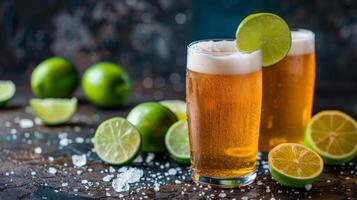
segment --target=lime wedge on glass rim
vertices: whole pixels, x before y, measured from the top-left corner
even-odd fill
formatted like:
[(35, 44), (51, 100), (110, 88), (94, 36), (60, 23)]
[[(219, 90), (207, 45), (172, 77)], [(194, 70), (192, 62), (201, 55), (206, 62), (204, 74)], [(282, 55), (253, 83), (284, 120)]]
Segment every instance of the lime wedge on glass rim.
[(304, 144), (319, 154), (323, 158), (324, 163), (333, 165), (337, 164), (341, 164), (349, 161), (353, 159), (357, 154), (357, 123), (353, 118), (346, 114), (342, 112), (334, 110), (326, 110), (318, 113), (312, 118), (307, 127), (305, 131), (304, 140)]
[(311, 183), (319, 177), (322, 172), (323, 168), (323, 162), (319, 155), (313, 151), (306, 147), (300, 144), (290, 143), (285, 143), (277, 146), (270, 151), (268, 156), (269, 168), (271, 174), (276, 181), (285, 186), (298, 188), (303, 187)]
[(264, 67), (272, 65), (278, 62), (284, 58), (287, 54), (291, 46), (291, 34), (288, 26), (286, 22), (280, 17), (274, 14), (270, 13), (256, 13), (248, 16), (244, 19), (242, 21), (239, 25), (236, 32), (236, 41), (237, 47), (239, 51), (249, 53), (260, 49), (262, 52), (262, 63)]
[(66, 99), (55, 98), (39, 99), (35, 98), (30, 100), (30, 105), (35, 115), (42, 120), (42, 122), (48, 125), (56, 125), (64, 123), (68, 121), (72, 116), (76, 110), (77, 106), (77, 100), (76, 98)]
[(5, 106), (10, 99), (14, 96), (16, 89), (16, 88), (13, 82), (11, 81), (0, 81), (0, 106)]
[(170, 110), (176, 114), (179, 120), (185, 120), (187, 119), (186, 110), (186, 102), (181, 100), (162, 100), (164, 101), (160, 101), (159, 103), (165, 106), (170, 109)]
[(130, 163), (136, 156), (139, 151), (141, 143), (141, 137), (139, 131), (129, 121), (124, 118), (116, 117), (111, 119), (107, 120), (100, 124), (96, 131), (95, 135), (92, 141), (97, 154), (102, 160), (110, 164), (123, 165)]
[(165, 137), (165, 143), (166, 147), (168, 150), (172, 159), (179, 163), (183, 164), (187, 164), (190, 163), (190, 151), (189, 142), (188, 129), (188, 125), (186, 120), (182, 120), (173, 124), (169, 129)]

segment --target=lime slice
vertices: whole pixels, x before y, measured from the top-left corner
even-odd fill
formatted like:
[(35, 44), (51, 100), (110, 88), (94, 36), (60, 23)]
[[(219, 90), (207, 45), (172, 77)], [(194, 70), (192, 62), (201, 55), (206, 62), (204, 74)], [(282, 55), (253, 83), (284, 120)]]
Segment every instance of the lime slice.
[(69, 120), (76, 110), (77, 104), (77, 100), (76, 98), (68, 99), (61, 99), (50, 98), (46, 99), (31, 99), (30, 101), (30, 105), (35, 115), (41, 119), (45, 124), (50, 125), (56, 125), (64, 123), (68, 121)]
[(140, 147), (141, 141), (140, 133), (138, 131), (130, 122), (123, 118), (120, 117), (117, 117), (107, 120), (100, 124), (96, 131), (95, 135), (92, 141), (97, 154), (102, 160), (110, 164), (124, 165), (130, 163), (135, 157), (139, 151)]
[(291, 46), (291, 36), (289, 28), (285, 21), (280, 17), (274, 14), (270, 13), (255, 13), (257, 14), (252, 14), (246, 17), (239, 25), (236, 32), (236, 39), (237, 47), (240, 51), (245, 52), (252, 52), (260, 49), (262, 52), (262, 60), (263, 66), (269, 66), (278, 62), (284, 58), (287, 54)]
[(285, 186), (292, 187), (303, 187), (311, 183), (318, 178), (321, 173), (323, 169), (323, 162), (319, 155), (313, 151), (306, 147), (302, 145), (293, 143), (285, 143), (277, 146), (270, 151), (268, 157), (269, 165), (269, 169), (271, 174), (276, 181)]
[(16, 88), (13, 82), (11, 81), (0, 81), (0, 106), (5, 106), (10, 99), (14, 96)]
[(190, 150), (189, 146), (188, 129), (187, 121), (186, 120), (182, 120), (173, 124), (169, 129), (165, 137), (165, 141), (166, 147), (168, 150), (172, 158), (179, 163), (186, 164), (190, 163)]
[(181, 100), (163, 100), (165, 101), (160, 101), (159, 103), (167, 107), (173, 112), (176, 114), (179, 120), (185, 120), (187, 119), (186, 110), (186, 102)]
[(326, 164), (339, 164), (347, 162), (351, 160), (356, 156), (357, 152), (357, 124), (355, 120), (351, 117), (346, 114), (339, 111), (322, 111), (314, 116), (306, 128), (304, 141), (306, 146), (317, 152), (322, 158)]

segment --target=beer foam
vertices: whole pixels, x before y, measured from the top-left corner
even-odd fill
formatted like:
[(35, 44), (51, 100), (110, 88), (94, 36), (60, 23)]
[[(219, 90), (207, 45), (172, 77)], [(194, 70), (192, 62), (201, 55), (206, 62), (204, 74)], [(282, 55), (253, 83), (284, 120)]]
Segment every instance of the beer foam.
[(315, 36), (313, 32), (307, 30), (301, 29), (296, 30), (298, 31), (293, 31), (291, 32), (292, 40), (292, 45), (288, 55), (302, 55), (312, 53), (315, 51)]
[(236, 42), (233, 40), (223, 40), (217, 41), (210, 40), (206, 41), (199, 41), (192, 44), (188, 46), (187, 64), (187, 68), (192, 71), (209, 74), (219, 74), (223, 75), (234, 74), (245, 74), (253, 72), (260, 70), (262, 65), (261, 60), (261, 51), (256, 51), (252, 53), (244, 53), (237, 51), (236, 46)]

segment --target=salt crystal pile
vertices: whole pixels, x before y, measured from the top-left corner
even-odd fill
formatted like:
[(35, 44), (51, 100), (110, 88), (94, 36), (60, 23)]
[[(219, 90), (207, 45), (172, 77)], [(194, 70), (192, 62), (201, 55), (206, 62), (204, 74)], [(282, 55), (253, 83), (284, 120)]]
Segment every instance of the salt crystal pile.
[(117, 175), (117, 179), (116, 177), (112, 182), (112, 186), (115, 191), (118, 192), (128, 191), (130, 187), (129, 184), (129, 183), (133, 183), (138, 182), (143, 175), (143, 170), (135, 168), (128, 168), (127, 170)]
[(81, 167), (85, 165), (86, 165), (87, 159), (85, 154), (81, 154), (83, 155), (72, 155), (72, 161), (74, 166)]

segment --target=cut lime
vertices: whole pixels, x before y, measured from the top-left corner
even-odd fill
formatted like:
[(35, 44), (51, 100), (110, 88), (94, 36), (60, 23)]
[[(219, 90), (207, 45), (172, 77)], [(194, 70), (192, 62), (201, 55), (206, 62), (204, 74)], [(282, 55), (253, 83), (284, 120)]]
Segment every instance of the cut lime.
[(177, 121), (177, 117), (171, 110), (157, 102), (146, 102), (138, 105), (133, 108), (129, 113), (126, 119), (131, 123), (137, 128), (141, 135), (142, 143), (141, 150), (144, 152), (161, 152), (166, 150), (165, 143), (165, 136), (169, 127)]
[(357, 152), (357, 124), (355, 120), (351, 117), (346, 114), (339, 111), (322, 111), (314, 116), (309, 123), (306, 129), (305, 134), (304, 141), (306, 146), (317, 152), (322, 158), (326, 164), (339, 164), (347, 162), (351, 160), (356, 156)]
[(172, 158), (179, 163), (186, 164), (190, 163), (190, 151), (189, 144), (188, 127), (187, 122), (186, 120), (182, 120), (173, 124), (169, 129), (165, 137), (165, 144)]
[(0, 106), (5, 106), (10, 99), (14, 96), (16, 88), (13, 82), (11, 81), (0, 81)]
[(123, 118), (120, 117), (117, 117), (107, 120), (100, 124), (96, 131), (95, 135), (92, 141), (97, 154), (102, 160), (110, 164), (124, 165), (130, 163), (134, 159), (138, 152), (140, 148), (141, 140), (140, 134), (138, 131), (130, 122)]
[(30, 105), (35, 115), (41, 119), (45, 124), (52, 125), (56, 125), (64, 123), (68, 121), (74, 113), (76, 111), (77, 105), (77, 100), (76, 98), (66, 99), (61, 99), (50, 98), (46, 99), (31, 99), (30, 101)]
[(260, 49), (262, 52), (262, 60), (263, 66), (269, 66), (278, 62), (284, 58), (287, 54), (291, 46), (291, 36), (289, 28), (285, 21), (280, 17), (274, 14), (270, 13), (255, 13), (257, 14), (252, 14), (246, 17), (239, 25), (236, 32), (236, 39), (237, 47), (240, 51), (245, 52), (252, 52)]
[(323, 162), (319, 155), (308, 148), (302, 145), (293, 143), (285, 143), (277, 146), (270, 151), (268, 157), (269, 165), (269, 169), (271, 174), (276, 181), (285, 186), (292, 187), (303, 187), (311, 183), (318, 178), (318, 176), (322, 173), (323, 167)]
[(163, 100), (165, 101), (160, 101), (159, 103), (167, 107), (173, 112), (176, 114), (179, 120), (185, 120), (187, 119), (186, 110), (186, 102), (181, 100)]

